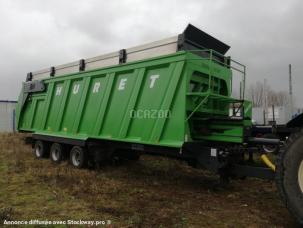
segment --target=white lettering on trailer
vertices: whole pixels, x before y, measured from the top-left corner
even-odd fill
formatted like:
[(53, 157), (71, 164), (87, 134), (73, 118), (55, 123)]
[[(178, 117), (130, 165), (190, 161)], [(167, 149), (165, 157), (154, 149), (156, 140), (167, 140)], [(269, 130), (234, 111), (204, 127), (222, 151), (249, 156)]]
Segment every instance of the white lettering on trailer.
[(126, 83), (127, 79), (128, 78), (123, 78), (122, 80), (121, 78), (119, 85), (118, 90), (124, 90), (125, 88)]
[(63, 86), (58, 86), (56, 89), (56, 96), (60, 96), (61, 95), (62, 87)]
[(93, 89), (93, 93), (98, 93), (99, 92), (100, 84), (101, 86), (100, 82), (96, 82), (94, 85)]
[(150, 78), (151, 82), (149, 88), (153, 88), (156, 80), (161, 76), (159, 75), (151, 75)]
[(73, 88), (73, 94), (77, 94), (79, 92), (80, 84), (75, 84)]

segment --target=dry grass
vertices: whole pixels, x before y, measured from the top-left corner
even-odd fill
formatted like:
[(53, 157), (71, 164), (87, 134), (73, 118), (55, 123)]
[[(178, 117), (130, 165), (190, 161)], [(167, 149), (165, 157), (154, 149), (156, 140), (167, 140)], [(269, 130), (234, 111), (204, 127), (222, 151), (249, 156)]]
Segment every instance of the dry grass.
[(158, 157), (144, 156), (137, 162), (130, 162), (117, 166), (108, 165), (96, 170), (90, 169), (78, 170), (71, 167), (65, 162), (59, 165), (52, 164), (48, 159), (42, 160), (37, 160), (33, 158), (30, 146), (23, 144), (23, 134), (1, 134), (0, 139), (0, 224), (6, 219), (15, 220), (45, 219), (52, 220), (82, 219), (87, 220), (112, 220), (113, 227), (294, 227), (295, 223), (282, 204), (272, 182), (253, 179), (242, 181), (233, 181), (227, 189), (217, 189), (217, 177), (202, 171), (193, 169), (181, 162)]

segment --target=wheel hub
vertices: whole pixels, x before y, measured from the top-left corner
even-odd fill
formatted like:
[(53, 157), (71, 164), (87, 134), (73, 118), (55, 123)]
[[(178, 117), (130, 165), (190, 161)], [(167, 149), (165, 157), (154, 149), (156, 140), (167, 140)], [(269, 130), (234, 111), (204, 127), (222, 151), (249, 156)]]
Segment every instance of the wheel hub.
[(79, 165), (81, 161), (80, 156), (80, 152), (79, 151), (75, 151), (73, 154), (72, 160), (74, 165), (77, 166)]
[(54, 162), (55, 160), (56, 162), (59, 158), (59, 151), (56, 149), (55, 149), (52, 154)]
[(36, 156), (39, 157), (41, 156), (41, 147), (39, 146), (37, 146), (35, 150)]
[(299, 186), (301, 190), (302, 194), (303, 192), (303, 161), (302, 159), (300, 166), (299, 165), (298, 176), (298, 180)]

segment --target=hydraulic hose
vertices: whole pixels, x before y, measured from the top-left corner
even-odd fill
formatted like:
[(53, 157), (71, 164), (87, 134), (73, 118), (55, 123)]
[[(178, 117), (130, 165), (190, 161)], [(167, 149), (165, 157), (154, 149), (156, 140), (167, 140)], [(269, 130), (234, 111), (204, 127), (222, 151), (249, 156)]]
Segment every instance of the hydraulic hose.
[(276, 167), (275, 166), (270, 160), (267, 156), (268, 155), (262, 154), (261, 156), (261, 160), (270, 168), (274, 171), (276, 170)]

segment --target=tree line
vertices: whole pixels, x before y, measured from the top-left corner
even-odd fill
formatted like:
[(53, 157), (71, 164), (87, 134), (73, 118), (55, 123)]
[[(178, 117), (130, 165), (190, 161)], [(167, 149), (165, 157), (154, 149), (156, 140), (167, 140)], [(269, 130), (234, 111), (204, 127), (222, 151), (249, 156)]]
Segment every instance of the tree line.
[(269, 106), (283, 106), (289, 103), (289, 94), (285, 91), (276, 91), (269, 86), (264, 83), (258, 81), (255, 83), (250, 85), (247, 91), (247, 98), (252, 101), (253, 107), (264, 107), (264, 105), (268, 107)]

